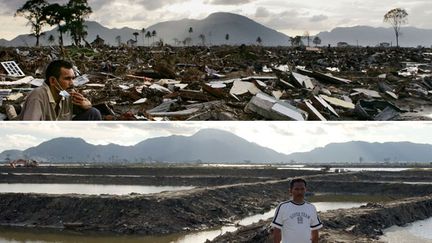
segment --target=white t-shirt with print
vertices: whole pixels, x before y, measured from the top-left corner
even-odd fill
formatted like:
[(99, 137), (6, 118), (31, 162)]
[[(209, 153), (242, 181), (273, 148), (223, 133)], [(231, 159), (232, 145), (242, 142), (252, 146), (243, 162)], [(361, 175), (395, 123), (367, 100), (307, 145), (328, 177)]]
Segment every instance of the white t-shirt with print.
[(323, 226), (317, 214), (316, 207), (308, 202), (304, 202), (303, 204), (297, 204), (292, 201), (287, 201), (280, 204), (277, 208), (271, 226), (281, 229), (282, 241), (284, 243), (311, 243), (311, 231), (319, 229), (323, 227)]

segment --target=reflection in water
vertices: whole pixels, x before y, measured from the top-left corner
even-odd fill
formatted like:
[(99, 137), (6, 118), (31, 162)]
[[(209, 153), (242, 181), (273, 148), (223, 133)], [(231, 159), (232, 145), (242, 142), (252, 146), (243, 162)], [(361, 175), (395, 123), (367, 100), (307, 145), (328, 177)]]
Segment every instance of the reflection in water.
[(132, 193), (146, 194), (153, 193), (158, 193), (164, 191), (170, 191), (189, 190), (195, 187), (177, 186), (151, 186), (129, 185), (113, 185), (79, 184), (25, 184), (13, 183), (15, 184), (0, 183), (0, 193), (37, 193), (60, 194), (67, 194), (74, 193), (79, 194), (96, 195), (101, 194), (122, 195), (126, 195)]
[[(192, 233), (181, 233), (158, 237), (129, 236), (107, 235), (109, 234), (102, 235), (99, 233), (98, 235), (86, 234), (71, 232), (37, 232), (33, 230), (4, 228), (0, 229), (0, 242), (12, 242), (41, 243), (61, 242), (66, 243), (85, 242), (100, 243), (104, 242), (109, 243), (114, 242), (133, 243), (137, 242), (146, 243), (166, 243), (173, 242), (177, 243), (204, 242), (208, 239), (212, 239), (223, 233), (235, 231), (238, 228), (234, 226), (223, 226), (223, 227)], [(352, 202), (316, 202), (314, 204), (319, 211), (325, 211), (333, 209), (357, 207), (363, 204), (362, 203)], [(264, 214), (254, 215), (243, 219), (237, 222), (240, 225), (248, 225), (257, 222), (262, 219), (265, 220), (274, 216), (274, 209)]]
[(406, 226), (402, 227), (397, 226), (393, 226), (389, 228), (384, 231), (384, 235), (381, 239), (389, 243), (420, 243), (418, 242), (427, 243), (432, 243), (432, 217), (425, 220), (417, 221), (413, 223), (407, 224)]

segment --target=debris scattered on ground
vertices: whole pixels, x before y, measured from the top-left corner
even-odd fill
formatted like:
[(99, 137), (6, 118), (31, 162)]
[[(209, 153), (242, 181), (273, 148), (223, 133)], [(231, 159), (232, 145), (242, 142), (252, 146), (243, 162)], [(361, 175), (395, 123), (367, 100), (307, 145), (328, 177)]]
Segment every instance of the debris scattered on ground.
[[(432, 64), (430, 56), (431, 50), (419, 48), (321, 48), (319, 52), (305, 49), (283, 47), (275, 48), (243, 45), (239, 46), (198, 47), (163, 47), (155, 48), (134, 47), (82, 49), (71, 47), (65, 49), (65, 59), (72, 61), (77, 78), (74, 82), (77, 90), (89, 98), (96, 107), (105, 107), (102, 111), (105, 120), (147, 120), (151, 121), (170, 120), (365, 120), (432, 120)], [(43, 48), (0, 48), (0, 90), (11, 90), (9, 94), (0, 93), (2, 104), (0, 113), (6, 114), (6, 105), (12, 105), (18, 110), (28, 92), (42, 84), (44, 67), (52, 60), (60, 57), (60, 51), (55, 47)]]

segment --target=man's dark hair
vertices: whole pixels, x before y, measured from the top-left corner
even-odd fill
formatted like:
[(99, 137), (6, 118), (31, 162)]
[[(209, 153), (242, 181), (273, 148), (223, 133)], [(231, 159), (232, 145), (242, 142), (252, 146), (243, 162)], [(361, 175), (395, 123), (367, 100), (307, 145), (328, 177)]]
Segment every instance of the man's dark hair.
[(293, 188), (295, 183), (300, 182), (304, 183), (305, 187), (307, 185), (306, 181), (302, 178), (295, 178), (291, 180), (290, 183), (290, 189), (291, 189)]
[(49, 87), (49, 79), (52, 75), (53, 76), (57, 79), (61, 78), (60, 77), (60, 72), (61, 68), (72, 69), (73, 67), (72, 63), (69, 62), (64, 60), (54, 60), (56, 61), (52, 61), (47, 67), (45, 73), (45, 82)]

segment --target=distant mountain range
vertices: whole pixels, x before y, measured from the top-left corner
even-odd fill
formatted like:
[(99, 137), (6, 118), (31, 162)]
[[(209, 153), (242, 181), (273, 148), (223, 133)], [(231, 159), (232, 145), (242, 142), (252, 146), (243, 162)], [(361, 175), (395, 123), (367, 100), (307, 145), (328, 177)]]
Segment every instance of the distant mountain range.
[[(185, 19), (174, 21), (161, 22), (145, 28), (146, 31), (156, 31), (156, 36), (151, 38), (144, 38), (140, 29), (125, 28), (117, 29), (118, 28), (111, 29), (103, 26), (96, 22), (90, 21), (86, 21), (88, 35), (87, 39), (90, 43), (99, 35), (108, 45), (117, 45), (116, 37), (120, 36), (123, 43), (135, 38), (132, 33), (138, 32), (138, 45), (148, 45), (162, 38), (166, 44), (175, 44), (174, 39), (182, 41), (188, 37), (192, 38), (192, 44), (201, 44), (202, 40), (199, 37), (202, 33), (205, 37), (205, 43), (214, 45), (227, 44), (256, 44), (257, 37), (261, 37), (263, 45), (275, 46), (289, 43), (289, 37), (282, 33), (276, 31), (258, 23), (246, 17), (240, 15), (222, 12), (218, 12), (210, 15), (206, 18), (201, 20)], [(9, 41), (0, 38), (0, 45), (5, 46), (33, 46), (35, 43), (35, 38), (27, 35), (21, 35)], [(46, 32), (40, 40), (42, 45), (48, 45), (48, 39), (50, 35), (58, 36), (57, 28)], [(70, 36), (64, 36), (65, 45), (70, 45)], [(192, 27), (192, 33), (189, 33), (189, 27)], [(226, 41), (226, 34), (230, 37)]]
[[(322, 39), (322, 44), (326, 45), (330, 44), (334, 45), (339, 42), (345, 42), (353, 46), (359, 45), (362, 46), (375, 46), (381, 43), (386, 42), (395, 46), (396, 46), (395, 34), (393, 28), (384, 28), (380, 27), (378, 28), (367, 26), (357, 26), (353, 27), (338, 27), (329, 32), (321, 32), (317, 35)], [(415, 47), (419, 46), (432, 47), (432, 29), (421, 29), (413, 27), (401, 27), (401, 34), (399, 38), (399, 45), (407, 47)]]
[(283, 154), (248, 141), (229, 132), (215, 129), (204, 129), (191, 136), (172, 136), (147, 139), (133, 146), (122, 146), (114, 144), (104, 145), (92, 145), (80, 138), (56, 138), (27, 149), (23, 151), (15, 150), (8, 150), (0, 153), (0, 161), (4, 161), (8, 157), (12, 159), (21, 158), (31, 158), (41, 161), (54, 163), (69, 162), (83, 162), (87, 163), (98, 162), (180, 162), (233, 163), (245, 162), (266, 163), (288, 162), (311, 163), (352, 162), (432, 162), (432, 144), (417, 144), (406, 142), (376, 143), (358, 142), (337, 143), (329, 144), (322, 148), (317, 148), (309, 152), (295, 153), (289, 155)]
[[(223, 12), (218, 12), (210, 15), (206, 18), (201, 20), (187, 19), (163, 22), (147, 27), (145, 31), (151, 31), (155, 30), (157, 35), (153, 38), (142, 38), (144, 37), (140, 29), (134, 29), (125, 27), (120, 29), (115, 28), (111, 29), (103, 26), (96, 22), (90, 21), (86, 21), (88, 35), (87, 41), (92, 42), (98, 35), (110, 45), (117, 45), (116, 37), (120, 36), (123, 43), (135, 38), (132, 33), (138, 32), (138, 45), (148, 45), (162, 38), (166, 44), (175, 44), (174, 38), (181, 42), (188, 37), (192, 37), (192, 44), (201, 44), (202, 42), (199, 37), (201, 34), (205, 36), (205, 43), (215, 45), (227, 44), (231, 45), (250, 44), (255, 44), (258, 37), (262, 38), (262, 44), (266, 46), (286, 46), (290, 45), (289, 36), (267, 27), (248, 18), (241, 15)], [(335, 45), (339, 42), (346, 42), (352, 45), (370, 46), (374, 46), (382, 42), (395, 43), (394, 33), (392, 28), (377, 28), (365, 26), (350, 27), (336, 28), (329, 32), (322, 32), (317, 35), (322, 39), (322, 45)], [(401, 29), (400, 46), (416, 46), (420, 45), (428, 47), (432, 45), (432, 30), (426, 29), (420, 29), (412, 27), (406, 27)], [(26, 34), (18, 36), (10, 41), (4, 39), (0, 39), (0, 46), (34, 46), (35, 42), (35, 38)], [(48, 39), (50, 35), (58, 36), (57, 27), (55, 29), (48, 31), (40, 39), (41, 45), (49, 45)], [(64, 38), (66, 45), (70, 45), (70, 38), (67, 34)], [(192, 27), (193, 32), (189, 33), (189, 27)], [(227, 33), (230, 37), (226, 40)]]

